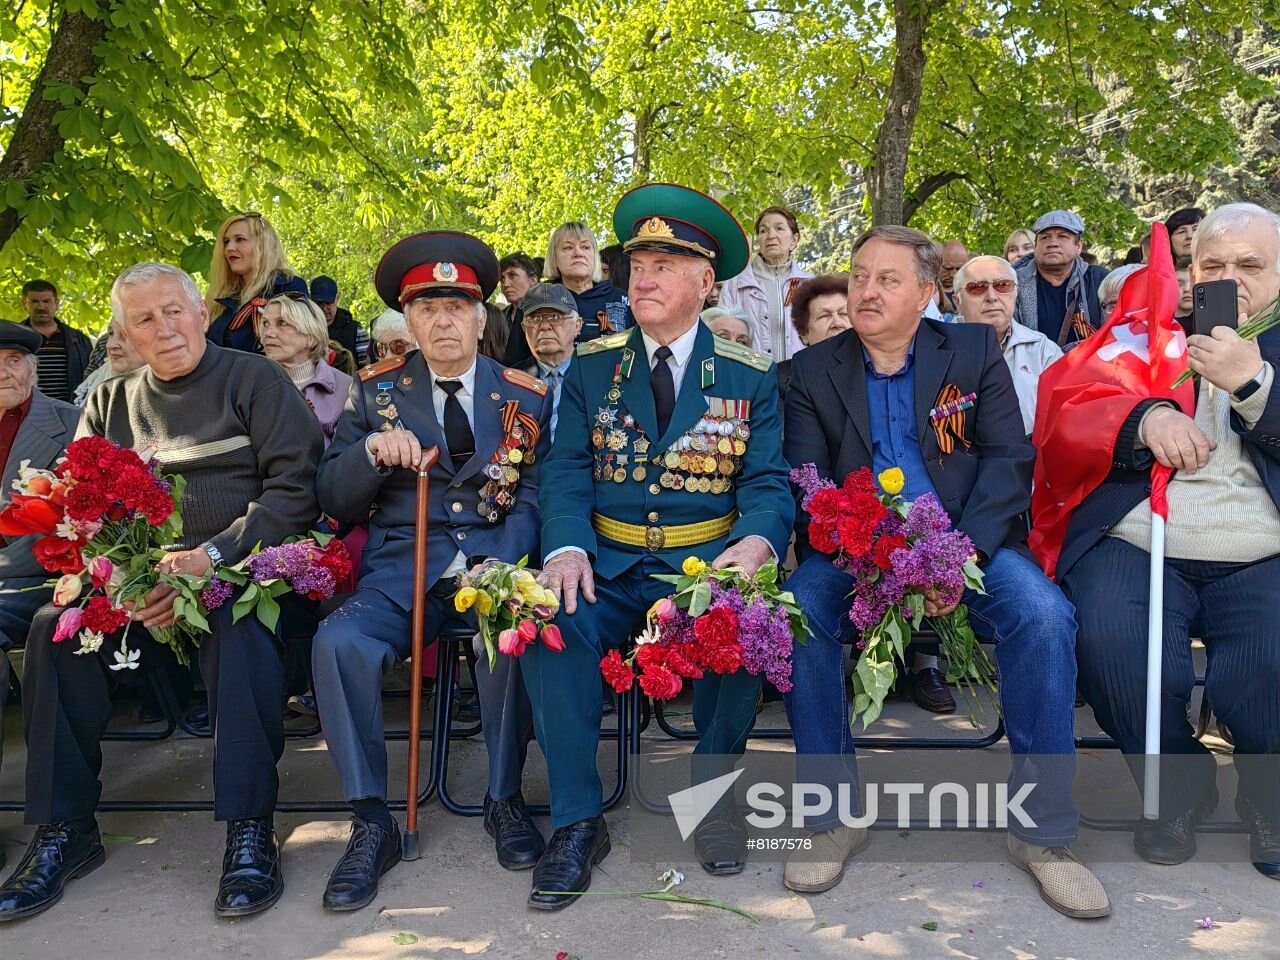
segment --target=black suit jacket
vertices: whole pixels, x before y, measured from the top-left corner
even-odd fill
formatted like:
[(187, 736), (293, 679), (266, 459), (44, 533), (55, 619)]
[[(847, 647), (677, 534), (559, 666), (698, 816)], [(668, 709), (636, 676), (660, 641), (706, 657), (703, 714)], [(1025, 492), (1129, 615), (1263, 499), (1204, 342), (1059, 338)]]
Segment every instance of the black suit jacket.
[[(990, 325), (943, 324), (923, 318), (917, 333), (914, 352), (916, 427), (930, 480), (956, 528), (968, 535), (978, 550), (987, 557), (1003, 546), (1025, 551), (1025, 513), (1029, 507), (1035, 450), (1025, 436), (1014, 386)], [(785, 408), (784, 453), (792, 467), (814, 462), (820, 474), (838, 482), (864, 465), (872, 470), (872, 442), (863, 347), (852, 329), (795, 354)], [(942, 388), (955, 384), (962, 395), (977, 393), (975, 406), (966, 412), (964, 435), (970, 446), (957, 442), (949, 455), (941, 453), (929, 415)], [(806, 535), (807, 515), (798, 510), (797, 552), (801, 560), (813, 552)]]
[[(1114, 448), (1112, 469), (1105, 480), (1073, 512), (1055, 573), (1061, 582), (1075, 563), (1137, 505), (1151, 494), (1150, 472), (1155, 460), (1149, 450), (1137, 448), (1138, 426), (1147, 409), (1160, 401), (1140, 401), (1120, 430)], [(1273, 381), (1264, 413), (1251, 430), (1232, 411), (1231, 429), (1241, 436), (1245, 452), (1254, 465), (1273, 502), (1280, 506), (1280, 381), (1280, 327), (1266, 332), (1258, 341), (1263, 359), (1273, 366)]]

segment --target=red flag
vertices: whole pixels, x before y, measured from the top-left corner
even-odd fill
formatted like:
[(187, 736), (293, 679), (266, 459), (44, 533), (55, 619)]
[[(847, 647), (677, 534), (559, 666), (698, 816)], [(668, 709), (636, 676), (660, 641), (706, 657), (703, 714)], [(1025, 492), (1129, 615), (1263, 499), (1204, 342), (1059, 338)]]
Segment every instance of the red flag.
[[(1148, 265), (1125, 279), (1117, 307), (1102, 328), (1047, 369), (1040, 378), (1033, 440), (1039, 452), (1035, 468), (1032, 507), (1033, 528), (1028, 543), (1050, 579), (1055, 577), (1058, 559), (1074, 509), (1103, 481), (1111, 469), (1118, 431), (1140, 401), (1150, 398), (1168, 398), (1190, 415), (1194, 408), (1194, 384), (1190, 381), (1173, 390), (1168, 386), (1187, 368), (1185, 332), (1173, 318), (1179, 295), (1166, 228), (1159, 221), (1153, 225)], [(1152, 470), (1152, 510), (1167, 519), (1166, 487), (1172, 471), (1157, 464)]]

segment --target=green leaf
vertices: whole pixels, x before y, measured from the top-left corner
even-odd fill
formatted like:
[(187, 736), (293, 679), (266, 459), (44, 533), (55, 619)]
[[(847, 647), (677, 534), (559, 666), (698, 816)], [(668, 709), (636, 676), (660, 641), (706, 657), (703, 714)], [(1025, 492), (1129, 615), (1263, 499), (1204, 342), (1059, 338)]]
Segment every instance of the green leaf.
[(409, 933), (399, 933), (393, 938), (393, 942), (397, 945), (410, 945), (418, 943), (419, 939), (415, 934)]
[(258, 585), (254, 582), (249, 582), (242, 594), (233, 604), (233, 623), (238, 621), (255, 609), (261, 592)]
[(938, 928), (938, 921), (928, 921), (921, 924), (922, 929), (929, 931), (936, 931)]
[(704, 582), (696, 585), (693, 590), (688, 609), (689, 616), (696, 618), (704, 613), (710, 604), (712, 596), (710, 584)]
[(275, 632), (281, 611), (280, 606), (274, 596), (269, 593), (260, 592), (260, 598), (255, 608), (258, 619), (268, 630)]
[(136, 843), (142, 838), (135, 835), (123, 835), (107, 833), (102, 833), (101, 838), (102, 842), (108, 844), (125, 844)]

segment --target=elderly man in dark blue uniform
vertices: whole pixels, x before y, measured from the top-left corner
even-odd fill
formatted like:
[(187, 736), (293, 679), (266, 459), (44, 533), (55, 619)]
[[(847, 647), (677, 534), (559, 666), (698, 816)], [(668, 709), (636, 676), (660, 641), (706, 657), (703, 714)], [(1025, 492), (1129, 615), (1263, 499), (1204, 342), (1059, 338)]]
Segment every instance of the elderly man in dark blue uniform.
[[(559, 622), (568, 648), (558, 657), (530, 647), (522, 663), (550, 781), (553, 834), (534, 874), (530, 906), (547, 911), (564, 907), (589, 885), (592, 866), (608, 853), (610, 840), (602, 811), (601, 783), (595, 763), (601, 709), (598, 664), (606, 648), (640, 631), (648, 607), (671, 589), (653, 576), (678, 571), (687, 556), (753, 573), (766, 561), (785, 552), (794, 515), (782, 453), (776, 377), (768, 358), (714, 336), (697, 318), (713, 282), (738, 274), (747, 259), (746, 237), (732, 215), (708, 196), (670, 184), (649, 184), (625, 194), (614, 213), (615, 230), (631, 260), (630, 297), (638, 325), (631, 330), (579, 346), (562, 387), (555, 444), (544, 468), (541, 501), (545, 585), (564, 596)], [(709, 780), (724, 757), (741, 755), (754, 720), (760, 680), (742, 670), (694, 683), (695, 780)], [(745, 829), (730, 802), (703, 821), (696, 836), (699, 858), (712, 874), (741, 871)]]
[[(381, 708), (382, 675), (409, 654), (411, 627), (416, 470), (423, 449), (438, 446), (442, 453), (431, 473), (425, 625), (428, 638), (457, 613), (452, 605), (456, 576), (490, 559), (514, 562), (538, 552), (538, 468), (549, 445), (551, 401), (544, 382), (477, 354), (485, 320), (484, 302), (497, 284), (497, 258), (483, 242), (461, 233), (433, 232), (406, 238), (386, 253), (378, 268), (374, 284), (389, 307), (402, 309), (422, 351), (364, 367), (320, 467), (318, 493), (323, 510), (343, 522), (370, 521), (358, 591), (320, 625), (313, 647), (315, 690), (324, 731), (354, 814), (350, 844), (330, 877), (323, 904), (331, 910), (358, 910), (376, 897), (379, 876), (400, 860), (401, 833), (387, 806), (387, 768)], [(533, 867), (544, 849), (543, 839), (528, 815), (520, 790), (525, 751), (533, 727), (517, 661), (503, 656), (492, 670), (482, 656), (475, 670), (489, 761), (489, 790), (485, 800), (485, 827), (495, 840), (499, 862), (510, 870)]]

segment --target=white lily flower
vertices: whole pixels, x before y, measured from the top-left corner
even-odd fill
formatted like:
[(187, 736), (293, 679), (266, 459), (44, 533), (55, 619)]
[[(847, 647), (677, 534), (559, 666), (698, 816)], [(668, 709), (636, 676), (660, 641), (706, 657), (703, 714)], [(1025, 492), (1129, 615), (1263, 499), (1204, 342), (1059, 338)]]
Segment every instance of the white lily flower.
[(101, 647), (105, 638), (103, 633), (85, 629), (80, 633), (81, 647), (75, 651), (75, 655), (81, 655), (97, 653)]
[(646, 625), (645, 629), (635, 638), (636, 647), (657, 642), (661, 639), (661, 632), (658, 624), (656, 622)]
[(127, 646), (127, 642), (122, 639), (121, 649), (114, 652), (115, 663), (108, 668), (113, 671), (118, 671), (126, 669), (135, 670), (139, 668), (140, 649), (130, 650)]
[(661, 875), (660, 880), (665, 886), (665, 890), (669, 891), (676, 886), (680, 885), (685, 879), (682, 873), (674, 869), (668, 869)]

